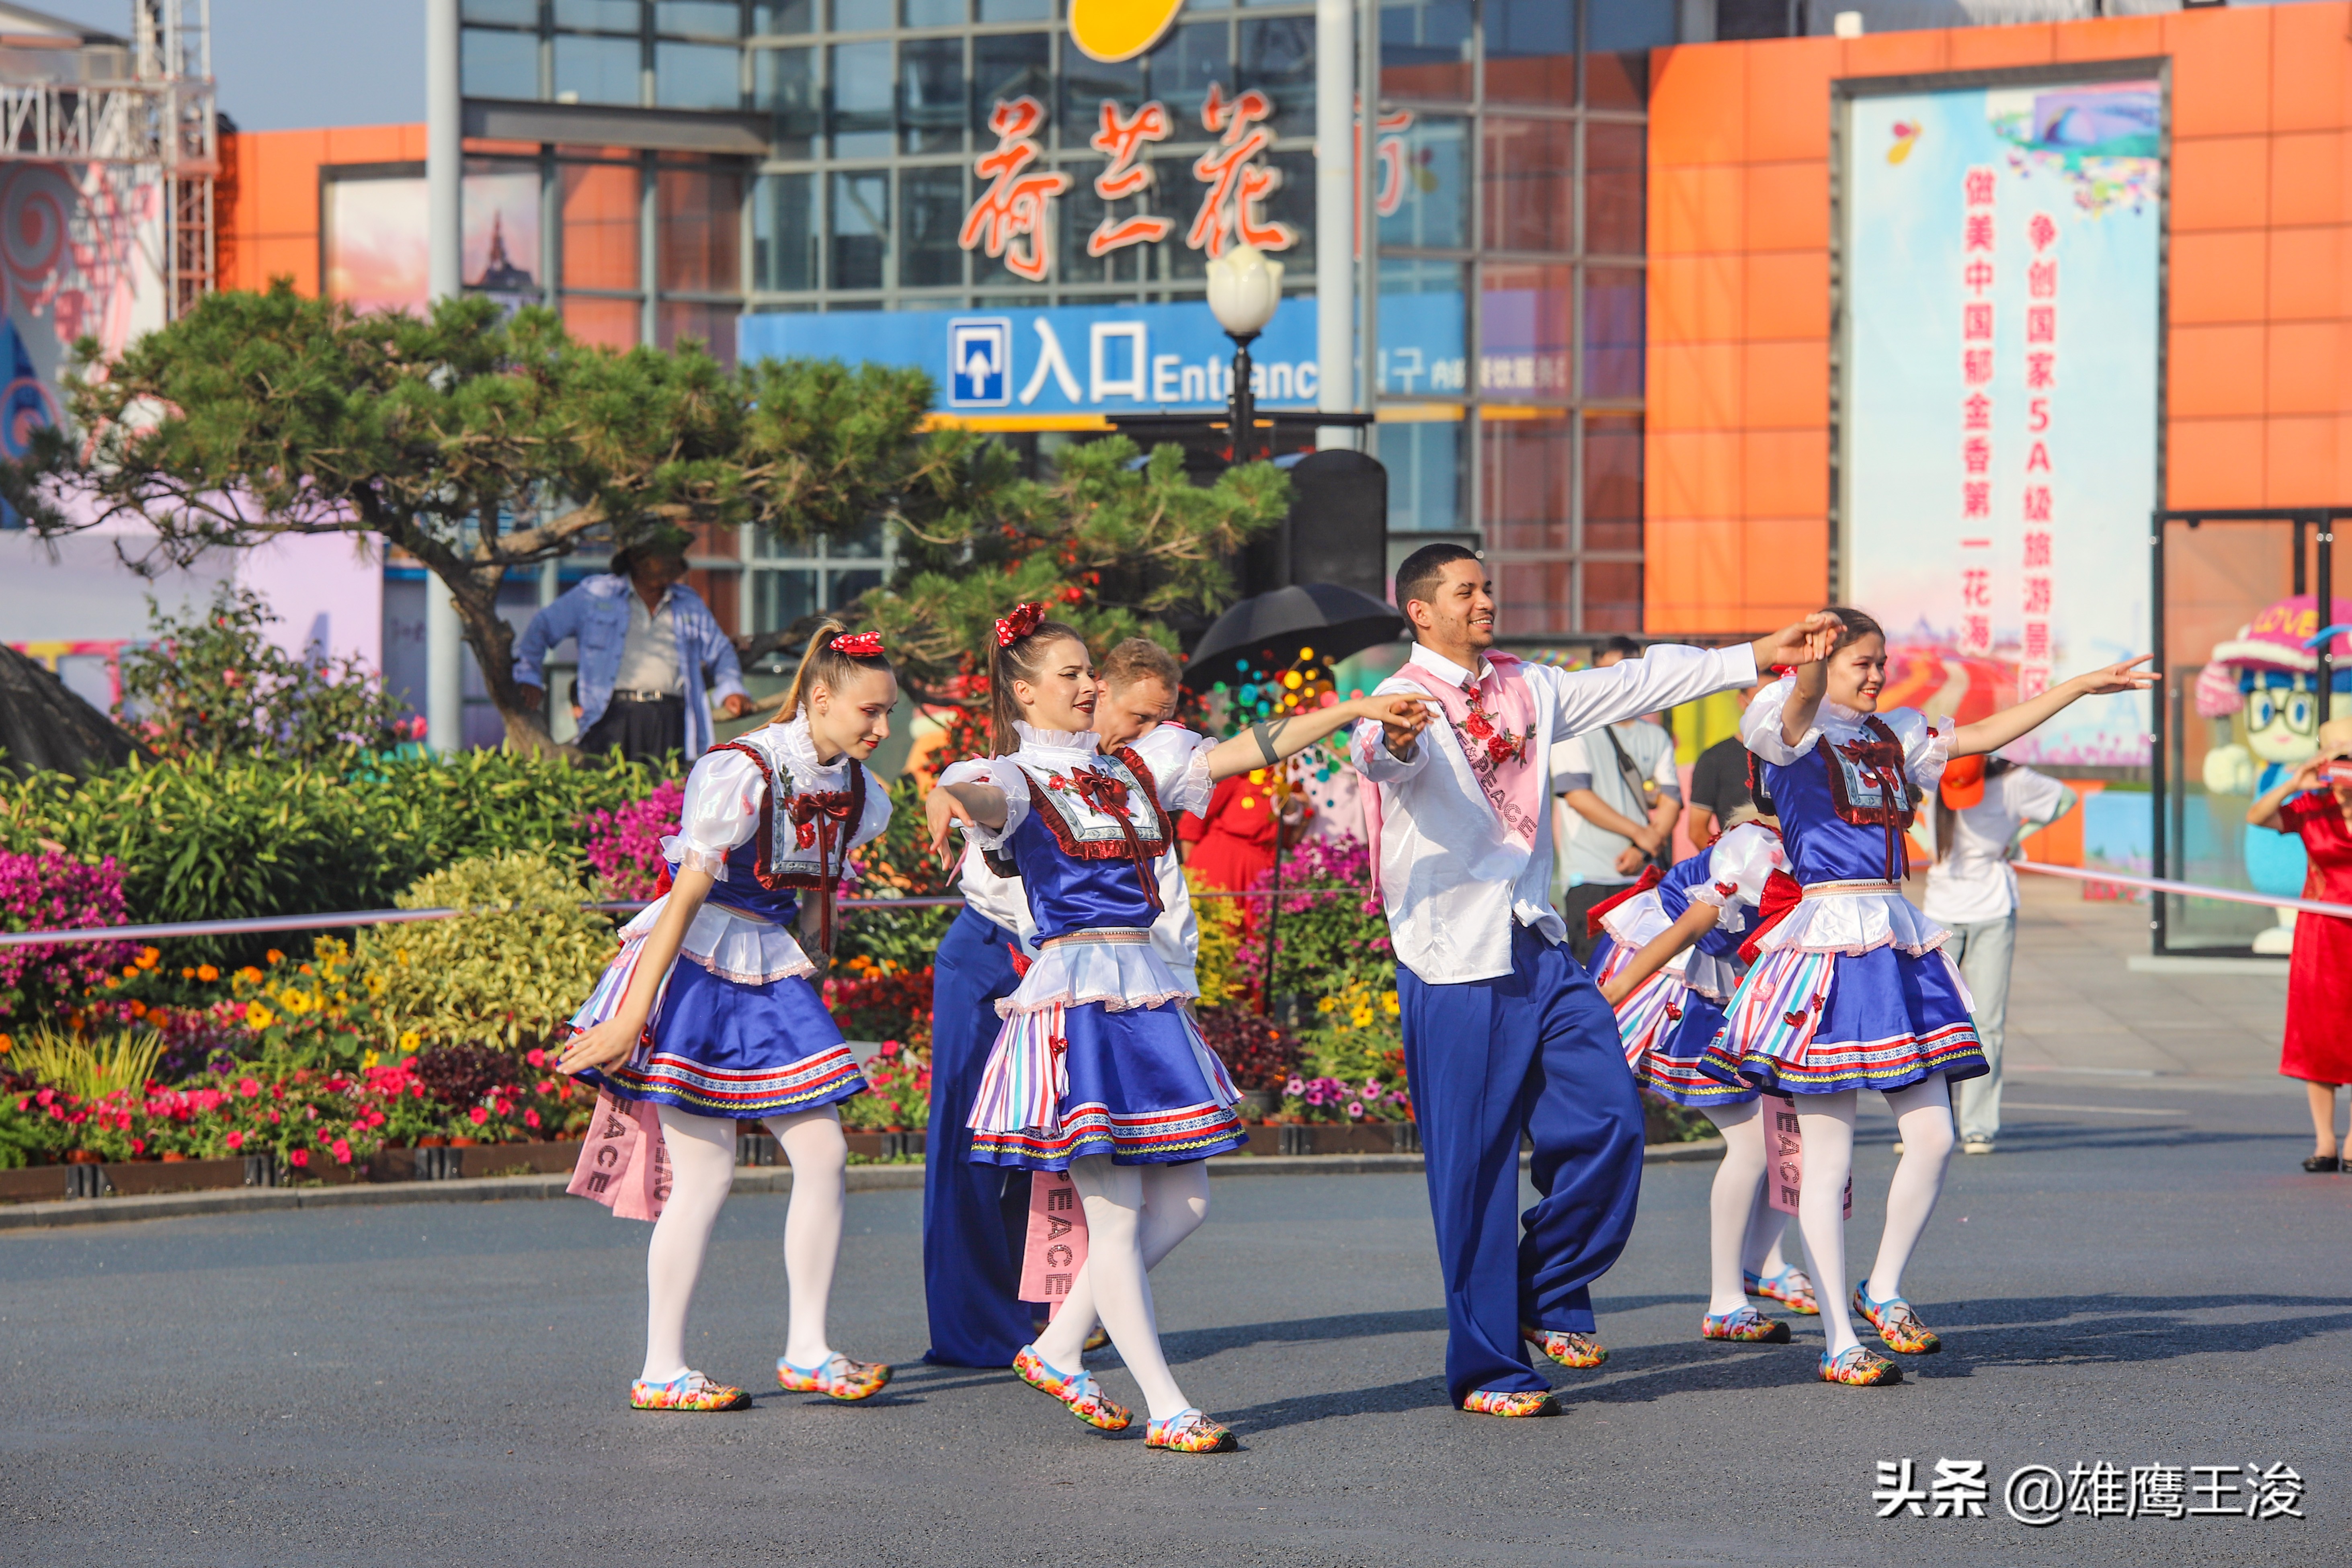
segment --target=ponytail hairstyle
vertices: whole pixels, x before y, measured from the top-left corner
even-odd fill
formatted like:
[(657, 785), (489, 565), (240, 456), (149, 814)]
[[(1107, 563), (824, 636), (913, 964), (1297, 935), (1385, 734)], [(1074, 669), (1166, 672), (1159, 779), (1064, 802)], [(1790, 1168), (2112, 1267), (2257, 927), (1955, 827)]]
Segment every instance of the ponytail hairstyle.
[(810, 694), (819, 683), (838, 693), (865, 671), (877, 671), (896, 677), (884, 651), (878, 633), (849, 634), (840, 621), (827, 618), (812, 634), (789, 690), (773, 720), (784, 723), (803, 712)]
[(1015, 725), (1021, 712), (1011, 689), (1014, 679), (1034, 679), (1051, 646), (1066, 638), (1086, 647), (1084, 636), (1073, 626), (1045, 618), (1044, 605), (1025, 602), (995, 622), (989, 668), (991, 700), (991, 744), (994, 755), (1008, 755), (1019, 750), (1020, 739)]

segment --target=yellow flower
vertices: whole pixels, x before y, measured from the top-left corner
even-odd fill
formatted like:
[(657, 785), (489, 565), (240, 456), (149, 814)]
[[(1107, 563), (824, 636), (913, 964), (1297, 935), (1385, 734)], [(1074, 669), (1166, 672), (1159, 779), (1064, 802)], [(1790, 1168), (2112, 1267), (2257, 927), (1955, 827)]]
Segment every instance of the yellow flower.
[(420, 1037), (416, 1031), (409, 1030), (402, 1033), (398, 1038), (398, 1048), (404, 1054), (414, 1053), (418, 1047)]
[(372, 1068), (380, 1064), (380, 1057), (378, 1052), (372, 1049), (363, 1053), (362, 1064), (363, 1068)]
[(276, 1022), (275, 1016), (258, 1001), (248, 1002), (245, 1016), (248, 1026), (257, 1030), (267, 1028)]
[(371, 996), (381, 996), (386, 987), (386, 981), (381, 973), (370, 973), (366, 978), (366, 989)]

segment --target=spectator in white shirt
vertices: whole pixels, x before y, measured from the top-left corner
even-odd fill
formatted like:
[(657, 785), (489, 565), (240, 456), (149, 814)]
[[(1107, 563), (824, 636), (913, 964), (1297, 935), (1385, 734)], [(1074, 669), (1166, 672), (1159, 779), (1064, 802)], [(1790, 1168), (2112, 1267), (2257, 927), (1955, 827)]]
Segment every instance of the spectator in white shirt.
[(2063, 817), (2078, 801), (2075, 793), (2058, 781), (1998, 757), (1964, 757), (1948, 763), (1929, 824), (1936, 858), (1927, 875), (1921, 910), (1951, 934), (1947, 949), (1959, 966), (1971, 996), (1971, 1013), (1990, 1071), (1958, 1084), (1957, 1112), (1964, 1153), (1993, 1153), (1999, 1131), (2006, 1007), (2014, 951), (2019, 896), (2016, 872), (2008, 864), (2017, 838)]

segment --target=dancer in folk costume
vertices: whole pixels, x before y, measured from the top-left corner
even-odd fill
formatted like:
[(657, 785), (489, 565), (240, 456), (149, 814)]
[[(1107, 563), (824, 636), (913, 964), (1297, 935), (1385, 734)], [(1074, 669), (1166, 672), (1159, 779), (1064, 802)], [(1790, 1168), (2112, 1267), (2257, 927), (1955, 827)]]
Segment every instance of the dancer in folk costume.
[[(1446, 1372), (1450, 1397), (1464, 1409), (1508, 1416), (1556, 1415), (1559, 1406), (1527, 1359), (1527, 1342), (1565, 1366), (1601, 1363), (1588, 1287), (1615, 1261), (1633, 1223), (1639, 1186), (1643, 1120), (1609, 1009), (1566, 945), (1566, 926), (1546, 900), (1551, 871), (1549, 757), (1556, 740), (1753, 681), (1759, 659), (1790, 661), (1825, 643), (1834, 622), (1819, 616), (1751, 646), (1712, 651), (1660, 645), (1611, 668), (1571, 672), (1528, 664), (1495, 650), (1495, 601), (1481, 562), (1463, 547), (1441, 543), (1416, 552), (1399, 568), (1396, 592), (1418, 642), (1406, 667), (1378, 695), (1411, 695), (1444, 716), (1419, 740), (1359, 724), (1349, 752), (1366, 781), (1367, 819), (1395, 952), (1408, 1080), (1423, 1147), (1450, 1323)], [(1520, 1222), (1517, 1155), (1523, 1136), (1532, 1138), (1538, 1205)]]
[(986, 850), (1011, 858), (1021, 876), (1042, 954), (999, 1009), (1004, 1019), (970, 1117), (974, 1162), (1070, 1173), (1083, 1205), (1089, 1247), (1081, 1282), (1091, 1300), (1072, 1299), (1042, 1338), (1014, 1358), (1019, 1375), (1102, 1430), (1124, 1429), (1133, 1416), (1104, 1395), (1079, 1363), (1088, 1318), (1097, 1312), (1149, 1405), (1148, 1447), (1200, 1453), (1234, 1447), (1233, 1434), (1187, 1402), (1161, 1355), (1147, 1275), (1207, 1214), (1206, 1158), (1243, 1144), (1237, 1090), (1188, 1015), (1185, 987), (1154, 949), (1150, 933), (1164, 903), (1153, 866), (1173, 845), (1172, 816), (1202, 804), (1218, 778), (1276, 763), (1357, 719), (1385, 721), (1408, 739), (1423, 722), (1417, 704), (1370, 698), (1258, 725), (1228, 742), (1176, 731), (1105, 754), (1092, 726), (1097, 692), (1083, 637), (1026, 604), (998, 623), (991, 675), (996, 756), (953, 764), (926, 804), (934, 846), (944, 855), (955, 824)]
[(1901, 1294), (1902, 1274), (1933, 1210), (1955, 1142), (1948, 1084), (1986, 1071), (1962, 979), (1943, 946), (1947, 933), (1904, 898), (1905, 835), (1919, 805), (1937, 790), (1948, 758), (1988, 753), (2020, 738), (2083, 696), (2142, 690), (2154, 681), (2131, 661), (2076, 678), (1986, 719), (1960, 726), (1906, 709), (1877, 712), (1887, 661), (1885, 634), (1865, 614), (1833, 609), (1843, 627), (1828, 657), (1810, 661), (1759, 694), (1743, 716), (1740, 731), (1776, 807), (1800, 900), (1778, 913), (1752, 942), (1758, 955), (1703, 1063), (1710, 1077), (1796, 1097), (1804, 1154), (1799, 1220), (1818, 1282), (1826, 1347), (1818, 1373), (1826, 1382), (1861, 1385), (1900, 1381), (1898, 1364), (1860, 1345), (1846, 1309), (1843, 1211), (1858, 1089), (1879, 1089), (1897, 1121), (1904, 1152), (1889, 1189), (1885, 1226), (1874, 1263), (1851, 1299), (1891, 1351), (1931, 1354), (1941, 1343)]
[(1739, 1342), (1787, 1342), (1789, 1325), (1766, 1317), (1748, 1302), (1750, 1291), (1780, 1300), (1802, 1316), (1819, 1312), (1808, 1276), (1787, 1263), (1781, 1249), (1787, 1215), (1764, 1202), (1768, 1145), (1756, 1088), (1719, 1083), (1698, 1068), (1746, 967), (1739, 950), (1761, 907), (1795, 896), (1778, 829), (1768, 821), (1751, 818), (1718, 837), (1709, 849), (1677, 863), (1649, 889), (1592, 912), (1604, 938), (1595, 955), (1595, 975), (1604, 999), (1615, 1009), (1627, 1060), (1639, 1086), (1671, 1102), (1699, 1110), (1715, 1125), (1727, 1145), (1710, 1194), (1710, 1291), (1701, 1337)]
[(598, 1123), (622, 1132), (632, 1119), (646, 1131), (646, 1155), (668, 1185), (590, 1166), (618, 1140), (592, 1139), (572, 1188), (611, 1201), (615, 1192), (649, 1194), (637, 1213), (657, 1212), (648, 1258), (649, 1312), (646, 1363), (630, 1396), (636, 1409), (709, 1411), (745, 1408), (750, 1395), (686, 1366), (683, 1327), (710, 1229), (732, 1183), (739, 1123), (764, 1121), (790, 1161), (794, 1179), (782, 1242), (790, 1300), (787, 1342), (775, 1371), (780, 1387), (854, 1402), (887, 1384), (892, 1369), (836, 1353), (826, 1336), (826, 1310), (844, 1220), (846, 1147), (835, 1104), (866, 1089), (853, 1056), (811, 981), (833, 948), (836, 891), (850, 851), (882, 833), (891, 814), (887, 792), (862, 765), (887, 734), (898, 688), (877, 637), (826, 623), (814, 636), (783, 705), (771, 723), (703, 754), (688, 776), (677, 835), (664, 840), (669, 890), (623, 929), (624, 948), (578, 1016), (560, 1066), (600, 1088)]
[[(995, 1006), (1017, 989), (1021, 972), (1040, 954), (1024, 883), (1009, 858), (987, 858), (976, 840), (966, 847), (958, 879), (965, 903), (938, 951), (934, 967), (931, 1096), (925, 1175), (924, 1268), (931, 1344), (925, 1360), (950, 1365), (1006, 1367), (1037, 1334), (1032, 1305), (1017, 1297), (1030, 1191), (1025, 1170), (971, 1162), (968, 1120), (1001, 1025)], [(1159, 645), (1139, 637), (1112, 648), (1100, 669), (1093, 727), (1104, 752), (1134, 744), (1153, 768), (1188, 756), (1199, 737), (1170, 722), (1181, 679), (1181, 665)], [(1151, 926), (1152, 947), (1189, 995), (1197, 995), (1198, 930), (1181, 866), (1171, 852), (1154, 863), (1163, 909)], [(1093, 1350), (1108, 1342), (1095, 1327), (1082, 1345)]]

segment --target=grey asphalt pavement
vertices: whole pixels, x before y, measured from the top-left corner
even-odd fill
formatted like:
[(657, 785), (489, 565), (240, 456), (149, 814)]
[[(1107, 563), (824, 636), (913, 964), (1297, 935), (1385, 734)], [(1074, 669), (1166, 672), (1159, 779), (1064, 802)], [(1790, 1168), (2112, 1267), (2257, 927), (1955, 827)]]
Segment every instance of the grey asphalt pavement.
[[(2352, 1358), (2352, 1271), (2344, 1244), (2352, 1179), (2303, 1176), (2295, 1101), (2262, 1086), (2184, 1092), (2046, 1077), (2021, 1093), (2002, 1153), (1959, 1161), (1910, 1291), (1948, 1345), (1896, 1389), (1845, 1390), (1811, 1382), (1816, 1331), (1788, 1347), (1732, 1348), (1698, 1342), (1707, 1166), (1651, 1167), (1635, 1241), (1600, 1294), (1610, 1363), (1597, 1373), (1556, 1373), (1569, 1409), (1560, 1420), (1508, 1423), (1447, 1409), (1438, 1375), (1443, 1322), (1423, 1192), (1417, 1177), (1361, 1176), (1218, 1183), (1213, 1222), (1166, 1267), (1157, 1287), (1171, 1353), (1192, 1395), (1237, 1428), (1239, 1455), (1170, 1457), (1092, 1433), (1003, 1373), (924, 1367), (916, 1193), (856, 1194), (835, 1312), (841, 1347), (908, 1363), (885, 1397), (851, 1408), (765, 1390), (751, 1413), (706, 1418), (632, 1415), (622, 1400), (640, 1349), (644, 1228), (574, 1202), (205, 1217), (0, 1237), (0, 1534), (8, 1562), (30, 1563), (551, 1563), (603, 1555), (670, 1563), (1057, 1564), (1097, 1560), (1294, 1564), (2060, 1561), (2310, 1563), (2341, 1544), (2351, 1480), (2338, 1428)], [(2306, 1480), (2305, 1521), (2069, 1519), (2032, 1531), (2002, 1515), (1997, 1487), (2019, 1465), (2291, 1463)], [(693, 1326), (703, 1368), (757, 1386), (781, 1344), (780, 1198), (735, 1199), (723, 1214)], [(1876, 1519), (1876, 1461), (1984, 1459), (1997, 1489), (1986, 1519)], [(1853, 1236), (1866, 1251), (1892, 1159), (1880, 1117), (1860, 1161)], [(1133, 1390), (1108, 1355), (1106, 1384)]]

